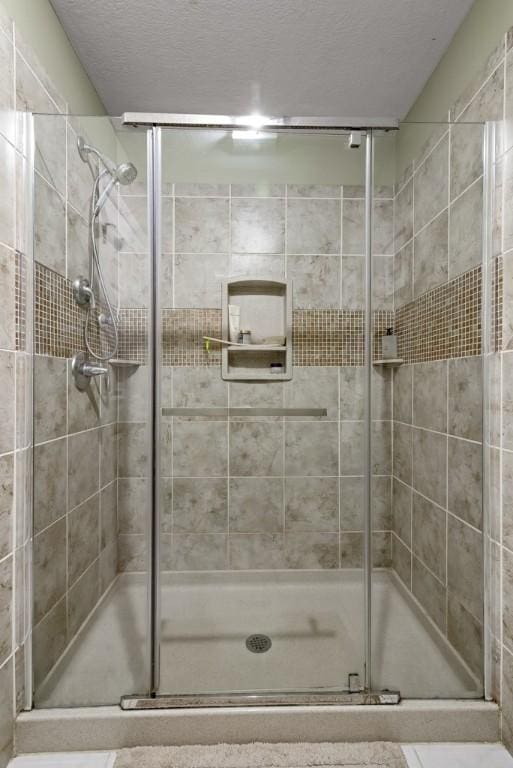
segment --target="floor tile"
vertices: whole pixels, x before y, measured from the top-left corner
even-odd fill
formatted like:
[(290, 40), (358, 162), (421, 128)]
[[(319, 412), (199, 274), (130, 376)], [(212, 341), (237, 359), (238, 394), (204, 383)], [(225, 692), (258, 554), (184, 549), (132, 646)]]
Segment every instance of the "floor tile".
[(402, 746), (410, 768), (485, 768), (513, 768), (513, 758), (501, 744), (448, 743), (444, 744), (434, 743), (430, 744), (414, 744)]
[(116, 756), (116, 752), (73, 752), (71, 753), (48, 753), (23, 755), (15, 758), (8, 764), (8, 768), (113, 768)]

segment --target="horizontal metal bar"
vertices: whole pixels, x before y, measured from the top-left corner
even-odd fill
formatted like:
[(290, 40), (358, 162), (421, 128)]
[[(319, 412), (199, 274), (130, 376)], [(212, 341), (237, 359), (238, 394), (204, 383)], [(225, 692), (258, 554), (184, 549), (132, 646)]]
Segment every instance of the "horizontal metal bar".
[[(122, 116), (122, 124), (133, 126), (155, 126), (181, 128), (207, 128), (236, 129), (255, 128), (255, 116), (235, 116), (200, 114), (126, 112)], [(309, 116), (297, 116), (293, 117), (261, 117), (266, 122), (258, 125), (258, 130), (288, 130), (292, 129), (301, 130), (307, 129), (314, 130), (363, 130), (367, 129), (397, 130), (399, 126), (399, 120), (388, 118), (329, 117)]]
[(308, 690), (304, 691), (263, 692), (255, 693), (208, 694), (158, 695), (154, 697), (142, 696), (123, 696), (120, 701), (121, 710), (132, 710), (178, 708), (272, 706), (307, 706), (376, 705), (395, 705), (400, 703), (401, 696), (399, 691), (384, 691), (352, 693), (346, 690), (337, 690), (325, 691)]
[(327, 408), (277, 408), (255, 407), (189, 407), (164, 407), (162, 410), (162, 416), (220, 416), (224, 417), (233, 416), (311, 416), (318, 417), (327, 416)]

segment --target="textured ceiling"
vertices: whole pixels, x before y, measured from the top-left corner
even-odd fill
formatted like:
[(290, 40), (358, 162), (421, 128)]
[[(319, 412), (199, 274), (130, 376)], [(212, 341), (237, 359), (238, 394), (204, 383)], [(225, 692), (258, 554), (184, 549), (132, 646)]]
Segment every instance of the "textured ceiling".
[(228, 114), (246, 114), (256, 111), (266, 115), (337, 115), (369, 117), (403, 117), (416, 98), (472, 4), (472, 0), (50, 0), (75, 49), (110, 114), (119, 114), (125, 111), (148, 111)]

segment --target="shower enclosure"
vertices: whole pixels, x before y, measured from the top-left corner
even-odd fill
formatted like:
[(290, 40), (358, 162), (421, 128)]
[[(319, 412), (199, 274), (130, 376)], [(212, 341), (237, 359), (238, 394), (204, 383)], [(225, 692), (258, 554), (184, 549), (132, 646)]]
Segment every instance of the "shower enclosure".
[[(495, 265), (489, 221), (493, 191), (493, 127), (475, 123), (401, 125), (301, 118), (258, 125), (214, 116), (128, 115), (123, 119), (34, 116), (34, 373), (33, 660), (27, 706), (54, 707), (122, 703), (123, 708), (232, 704), (357, 702), (395, 703), (401, 698), (481, 698), (487, 691), (489, 634), (484, 572), (489, 567), (483, 442), (483, 359), (495, 349), (497, 330), (494, 296), (500, 275)], [(88, 274), (94, 246), (104, 280), (90, 280), (97, 312), (91, 313), (90, 297), (77, 303), (72, 284)], [(108, 172), (103, 192), (80, 157), (85, 142), (99, 153)], [(251, 333), (252, 344), (240, 346), (229, 332), (228, 306), (239, 307), (240, 329)], [(96, 369), (78, 388), (70, 360), (79, 352)], [(381, 348), (387, 331), (397, 339), (397, 352), (391, 356)], [(84, 345), (87, 317), (100, 361)], [(118, 336), (116, 355), (110, 355), (113, 326)], [(108, 293), (113, 323), (102, 314)]]

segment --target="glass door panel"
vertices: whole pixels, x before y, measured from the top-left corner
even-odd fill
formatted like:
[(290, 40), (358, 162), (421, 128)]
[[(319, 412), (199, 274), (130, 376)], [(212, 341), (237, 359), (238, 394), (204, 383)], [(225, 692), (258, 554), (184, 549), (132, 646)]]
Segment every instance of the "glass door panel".
[[(362, 146), (349, 149), (346, 135), (286, 134), (247, 141), (222, 130), (162, 130), (161, 251), (157, 282), (160, 308), (161, 491), (160, 504), (160, 694), (347, 690), (350, 677), (355, 688), (364, 681), (364, 483), (365, 135)], [(236, 346), (249, 338), (254, 348)], [(231, 349), (213, 339), (229, 340)]]

